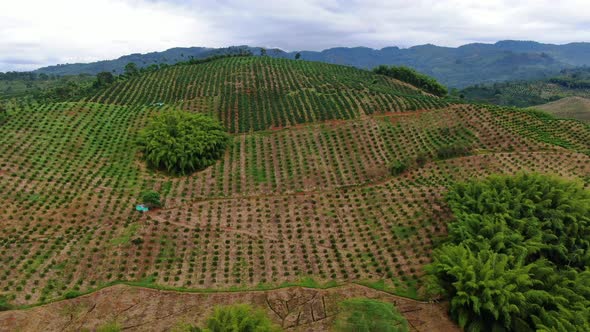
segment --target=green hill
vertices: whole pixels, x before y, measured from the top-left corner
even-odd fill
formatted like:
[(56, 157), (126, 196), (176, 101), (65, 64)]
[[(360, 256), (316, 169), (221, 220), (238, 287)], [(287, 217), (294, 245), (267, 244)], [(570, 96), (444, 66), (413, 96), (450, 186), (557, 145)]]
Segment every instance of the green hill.
[[(578, 121), (556, 119), (538, 111), (450, 102), (388, 77), (345, 66), (262, 57), (231, 57), (193, 65), (177, 65), (117, 82), (84, 99), (53, 103), (29, 102), (11, 105), (0, 131), (0, 263), (0, 300), (17, 308), (71, 297), (116, 283), (201, 292), (260, 290), (296, 285), (312, 287), (359, 284), (411, 298), (426, 300), (424, 266), (432, 261), (432, 250), (454, 216), (444, 198), (449, 187), (460, 181), (483, 178), (496, 173), (542, 172), (590, 183), (590, 127)], [(139, 133), (153, 115), (177, 109), (206, 113), (222, 121), (232, 140), (221, 159), (206, 169), (187, 176), (174, 176), (147, 168), (138, 144)], [(145, 191), (158, 191), (164, 206), (142, 214), (134, 209)], [(0, 324), (14, 324), (11, 312), (0, 313)], [(97, 323), (81, 319), (79, 328), (95, 329)], [(226, 303), (233, 302), (232, 293), (226, 293)]]
[(559, 75), (545, 79), (529, 81), (517, 81), (491, 84), (489, 85), (477, 85), (453, 92), (456, 96), (460, 95), (469, 101), (489, 103), (497, 105), (507, 106), (526, 107), (544, 104), (568, 97), (577, 97), (590, 98), (590, 69), (583, 67), (581, 68), (566, 70), (562, 70)]

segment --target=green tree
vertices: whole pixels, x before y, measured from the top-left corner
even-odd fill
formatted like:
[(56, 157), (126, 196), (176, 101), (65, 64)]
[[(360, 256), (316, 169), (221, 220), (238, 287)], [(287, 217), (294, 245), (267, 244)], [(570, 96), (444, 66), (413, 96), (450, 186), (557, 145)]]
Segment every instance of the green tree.
[(161, 200), (160, 195), (158, 192), (154, 191), (145, 191), (141, 193), (141, 197), (142, 203), (151, 209), (154, 208), (158, 208), (162, 207), (162, 203)]
[(522, 174), (515, 176), (492, 176), (484, 180), (476, 180), (455, 185), (446, 197), (456, 219), (448, 225), (448, 238), (433, 254), (433, 262), (425, 268), (430, 276), (431, 292), (449, 297), (451, 315), (466, 331), (586, 331), (590, 330), (590, 217), (590, 192), (584, 189), (583, 184), (538, 174)]
[(265, 48), (261, 48), (260, 51), (260, 56), (266, 56), (267, 54), (267, 50)]
[(263, 310), (253, 308), (249, 305), (245, 304), (237, 304), (233, 305), (216, 307), (213, 314), (207, 319), (206, 325), (208, 330), (212, 332), (264, 332), (281, 331), (278, 327), (274, 325)]
[(295, 59), (297, 60), (301, 58), (301, 53), (299, 52), (298, 51), (295, 55)]
[(111, 84), (115, 81), (115, 76), (110, 72), (101, 72), (97, 74), (96, 78), (96, 82), (95, 86), (100, 87), (105, 87)]
[(403, 332), (408, 331), (408, 326), (407, 321), (404, 316), (399, 313), (393, 304), (376, 300), (360, 298), (346, 300), (340, 303), (340, 311), (336, 317), (334, 325), (335, 331), (342, 332)]
[(165, 111), (153, 117), (147, 127), (140, 132), (139, 139), (140, 146), (148, 163), (152, 166), (175, 174), (186, 174), (203, 169), (215, 163), (223, 154), (230, 141), (230, 137), (219, 123), (209, 116), (199, 113), (192, 113), (181, 111)]
[(377, 74), (388, 76), (415, 86), (427, 92), (440, 97), (444, 96), (448, 94), (448, 89), (433, 78), (418, 72), (408, 67), (402, 66), (397, 67), (393, 66), (389, 67), (384, 65), (380, 65), (373, 70)]
[(135, 76), (139, 74), (139, 70), (137, 65), (135, 63), (131, 62), (124, 66), (124, 75), (128, 77), (130, 77)]

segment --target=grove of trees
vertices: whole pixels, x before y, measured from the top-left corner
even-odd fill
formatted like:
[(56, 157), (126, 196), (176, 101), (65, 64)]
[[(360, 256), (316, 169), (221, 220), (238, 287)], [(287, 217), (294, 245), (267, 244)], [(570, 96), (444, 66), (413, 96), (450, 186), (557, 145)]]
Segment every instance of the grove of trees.
[(140, 132), (139, 143), (149, 165), (176, 174), (186, 174), (203, 169), (215, 163), (222, 155), (230, 141), (230, 137), (216, 120), (204, 114), (179, 111), (165, 111), (154, 116), (148, 126)]
[(432, 278), (431, 291), (449, 297), (451, 316), (467, 331), (590, 331), (590, 192), (584, 189), (583, 184), (545, 175), (533, 174), (522, 174), (515, 176), (492, 176), (484, 180), (477, 180), (457, 185), (449, 192), (447, 199), (456, 219), (448, 225), (448, 239), (434, 251), (433, 263), (426, 268)]
[(448, 89), (433, 78), (420, 73), (413, 69), (403, 66), (393, 66), (389, 67), (385, 65), (381, 65), (373, 69), (375, 73), (391, 77), (410, 84), (422, 89), (427, 92), (440, 97), (448, 95)]

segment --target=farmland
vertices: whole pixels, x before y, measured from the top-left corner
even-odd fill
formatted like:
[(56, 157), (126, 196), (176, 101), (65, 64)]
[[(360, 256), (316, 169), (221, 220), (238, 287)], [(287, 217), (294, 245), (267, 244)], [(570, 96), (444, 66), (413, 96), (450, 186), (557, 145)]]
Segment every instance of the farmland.
[[(450, 103), (397, 80), (353, 68), (319, 63), (266, 58), (234, 57), (193, 65), (178, 65), (118, 82), (86, 99), (57, 103), (29, 103), (9, 109), (7, 121), (0, 126), (0, 264), (0, 290), (13, 306), (21, 306), (49, 302), (124, 281), (150, 287), (198, 291), (251, 291), (298, 285), (326, 286), (360, 284), (409, 298), (424, 299), (424, 265), (430, 263), (434, 242), (446, 234), (446, 224), (453, 216), (443, 198), (452, 183), (499, 173), (540, 172), (583, 181), (590, 187), (590, 127), (578, 121), (554, 119), (540, 112), (508, 108)], [(231, 143), (220, 160), (206, 169), (187, 176), (172, 176), (146, 167), (137, 144), (138, 133), (153, 115), (175, 109), (204, 113), (218, 119), (232, 135)], [(160, 193), (165, 207), (142, 214), (133, 209), (142, 191), (153, 190)], [(444, 157), (437, 153), (444, 147), (460, 145), (470, 147), (467, 155)], [(393, 161), (404, 161), (408, 167), (403, 173), (393, 176), (388, 169)]]

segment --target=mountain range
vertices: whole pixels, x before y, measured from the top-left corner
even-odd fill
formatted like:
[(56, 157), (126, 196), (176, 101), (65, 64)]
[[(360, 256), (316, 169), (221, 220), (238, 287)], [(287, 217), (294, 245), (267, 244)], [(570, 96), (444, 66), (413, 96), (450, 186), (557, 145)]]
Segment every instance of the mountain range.
[[(382, 64), (408, 66), (433, 77), (449, 87), (460, 88), (475, 84), (545, 78), (555, 75), (562, 69), (590, 65), (590, 43), (573, 43), (562, 45), (546, 44), (530, 41), (520, 41), (506, 40), (492, 44), (476, 43), (455, 47), (443, 47), (430, 44), (415, 46), (409, 48), (387, 47), (378, 50), (365, 47), (348, 48), (344, 47), (332, 48), (321, 51), (298, 51), (288, 52), (278, 49), (265, 50), (267, 56), (278, 58), (294, 58), (297, 53), (305, 60), (353, 66), (366, 69), (370, 69)], [(174, 48), (161, 52), (125, 55), (117, 59), (88, 63), (65, 64), (40, 68), (35, 72), (55, 75), (96, 74), (103, 71), (122, 73), (124, 66), (130, 62), (134, 62), (140, 67), (146, 67), (153, 64), (171, 64), (193, 58), (199, 59), (216, 55), (248, 51), (260, 56), (262, 48), (246, 46), (233, 46), (225, 48), (208, 48), (202, 47)]]

